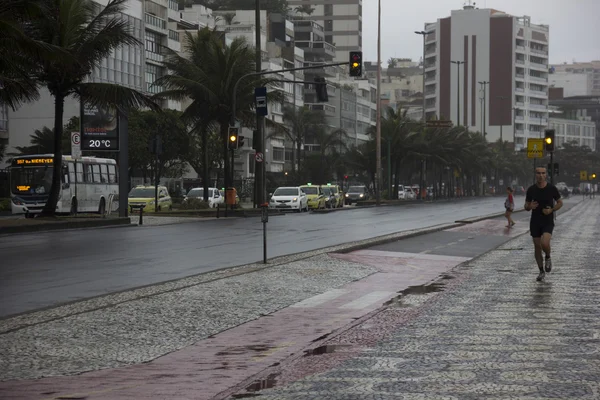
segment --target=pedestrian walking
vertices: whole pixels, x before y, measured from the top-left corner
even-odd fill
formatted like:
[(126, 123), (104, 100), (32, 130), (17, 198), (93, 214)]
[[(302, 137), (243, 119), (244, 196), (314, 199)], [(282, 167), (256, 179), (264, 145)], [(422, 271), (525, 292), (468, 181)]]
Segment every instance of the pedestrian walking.
[[(543, 281), (546, 274), (552, 271), (551, 248), (550, 243), (554, 227), (554, 212), (560, 209), (563, 204), (560, 194), (557, 188), (546, 181), (547, 175), (547, 171), (545, 167), (537, 167), (535, 170), (535, 177), (536, 183), (527, 189), (524, 209), (531, 212), (530, 227), (530, 233), (533, 239), (534, 245), (535, 258), (540, 272), (536, 280)], [(545, 261), (542, 253), (543, 251), (545, 254)]]
[(507, 190), (507, 197), (504, 204), (505, 208), (505, 217), (507, 218), (508, 224), (506, 227), (510, 228), (515, 225), (515, 222), (513, 221), (511, 216), (514, 210), (514, 203), (513, 190), (511, 187), (507, 187), (506, 192)]

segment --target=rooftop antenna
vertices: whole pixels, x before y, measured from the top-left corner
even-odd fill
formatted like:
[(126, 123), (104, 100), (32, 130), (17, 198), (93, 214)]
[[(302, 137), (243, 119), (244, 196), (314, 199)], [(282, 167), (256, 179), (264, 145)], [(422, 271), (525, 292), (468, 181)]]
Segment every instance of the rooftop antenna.
[(466, 1), (468, 2), (464, 3), (463, 8), (465, 10), (470, 10), (475, 8), (476, 3), (471, 1), (472, 0), (468, 0)]

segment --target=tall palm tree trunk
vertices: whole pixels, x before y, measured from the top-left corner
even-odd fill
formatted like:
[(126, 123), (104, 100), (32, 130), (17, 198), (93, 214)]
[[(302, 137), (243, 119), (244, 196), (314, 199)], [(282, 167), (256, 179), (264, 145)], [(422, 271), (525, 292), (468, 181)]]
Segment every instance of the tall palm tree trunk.
[(62, 169), (62, 140), (63, 130), (64, 98), (63, 94), (56, 94), (55, 98), (54, 137), (54, 154), (53, 165), (52, 184), (48, 199), (41, 214), (43, 216), (54, 216), (56, 212), (56, 208), (60, 192), (62, 189), (61, 181)]

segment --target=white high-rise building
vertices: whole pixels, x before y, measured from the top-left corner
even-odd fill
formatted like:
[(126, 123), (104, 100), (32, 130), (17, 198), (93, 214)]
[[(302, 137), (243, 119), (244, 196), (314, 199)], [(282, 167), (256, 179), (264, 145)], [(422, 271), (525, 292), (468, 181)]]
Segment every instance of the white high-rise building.
[(324, 41), (335, 46), (336, 54), (334, 58), (334, 62), (348, 62), (349, 51), (362, 51), (362, 10), (363, 0), (317, 0), (309, 2), (305, 0), (288, 0), (288, 5), (292, 10), (296, 10), (296, 8), (308, 5), (312, 8), (312, 12), (307, 14), (296, 11), (296, 16), (304, 18), (316, 22), (324, 28)]
[(452, 11), (450, 16), (425, 25), (425, 31), (431, 32), (425, 37), (425, 89), (427, 118), (437, 116), (486, 133), (488, 141), (495, 141), (502, 135), (504, 140), (512, 141), (514, 136), (517, 148), (524, 146), (529, 137), (539, 138), (548, 123), (548, 69), (549, 27), (545, 25), (533, 25), (529, 16), (518, 17), (493, 9), (478, 9), (468, 4), (463, 9)]

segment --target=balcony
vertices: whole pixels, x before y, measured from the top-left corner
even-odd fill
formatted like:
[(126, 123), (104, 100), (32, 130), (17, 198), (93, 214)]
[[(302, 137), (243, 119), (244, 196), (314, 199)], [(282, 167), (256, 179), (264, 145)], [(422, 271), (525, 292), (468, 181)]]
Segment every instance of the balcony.
[(516, 45), (516, 50), (519, 52), (525, 53), (525, 48), (524, 46)]
[(547, 109), (547, 105), (543, 104), (529, 103), (529, 108), (532, 109), (541, 110), (545, 110)]
[(530, 48), (530, 52), (536, 54), (538, 54), (546, 56), (548, 55), (548, 50), (543, 50), (535, 48)]
[(437, 67), (437, 63), (435, 62), (431, 62), (433, 63), (428, 63), (425, 65), (425, 69), (426, 71), (433, 70)]
[(517, 92), (523, 92), (526, 90), (522, 87), (516, 87), (515, 90)]
[(328, 43), (324, 42), (302, 41), (296, 41), (295, 43), (296, 47), (303, 49), (305, 53), (321, 54), (319, 55), (325, 54), (335, 58), (336, 50), (334, 46)]
[(305, 103), (305, 105), (308, 105), (309, 109), (317, 111), (324, 111), (325, 115), (328, 116), (335, 117), (336, 111), (335, 107), (328, 104), (320, 103)]
[(435, 74), (434, 76), (426, 76), (425, 81), (428, 82), (435, 82), (436, 80)]
[(516, 59), (516, 64), (520, 64), (524, 65), (525, 64), (525, 60), (520, 59)]
[(523, 107), (524, 106), (524, 102), (518, 101), (514, 103), (516, 104), (515, 105), (519, 107)]
[(177, 1), (175, 0), (169, 0), (168, 3), (168, 8), (172, 10), (177, 11), (179, 10), (179, 6)]
[(523, 136), (525, 132), (523, 131), (525, 130), (520, 129), (522, 130), (517, 129), (516, 131), (515, 129), (515, 135), (519, 136)]
[(436, 90), (427, 90), (425, 91), (425, 95), (426, 99), (428, 97), (432, 97), (436, 96)]
[(547, 92), (543, 91), (535, 90), (530, 89), (529, 91), (530, 95), (532, 95), (538, 97), (546, 97), (548, 96)]
[(164, 55), (148, 51), (145, 52), (146, 58), (146, 60), (154, 61), (154, 62), (163, 64), (162, 63), (164, 62)]
[(169, 29), (169, 34), (168, 32), (169, 39), (179, 42), (180, 42), (180, 36), (179, 32)]
[[(321, 68), (323, 69), (316, 69), (308, 70), (304, 71), (305, 74), (310, 75), (323, 75), (330, 77), (337, 77), (337, 71), (336, 67), (330, 66), (325, 66)], [(315, 66), (321, 64), (319, 63), (307, 62), (303, 62), (305, 67), (310, 66)], [(300, 70), (295, 73), (300, 74)]]
[(546, 83), (548, 82), (548, 78), (546, 77), (542, 77), (531, 75), (529, 75), (529, 80), (536, 82), (541, 82)]
[(524, 74), (516, 73), (515, 76), (516, 79), (524, 80), (525, 76)]
[(526, 118), (522, 115), (516, 115), (515, 118), (516, 120), (520, 120), (522, 121)]
[(145, 22), (147, 27), (157, 28), (156, 30), (161, 33), (167, 33), (167, 23), (164, 19), (160, 18), (148, 13), (145, 13)]
[(548, 71), (548, 67), (549, 68), (547, 64), (539, 63), (538, 62), (530, 61), (530, 68), (536, 69), (542, 71)]

